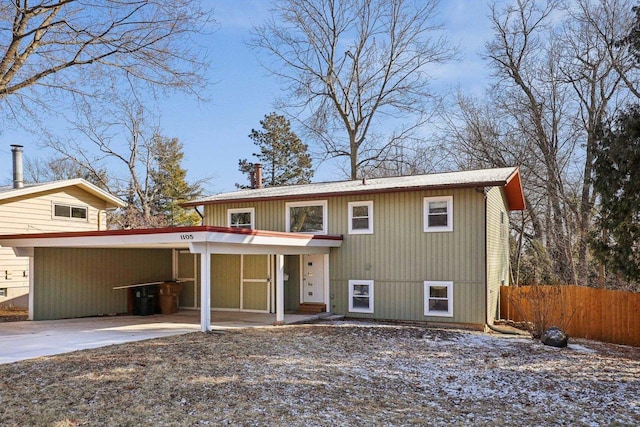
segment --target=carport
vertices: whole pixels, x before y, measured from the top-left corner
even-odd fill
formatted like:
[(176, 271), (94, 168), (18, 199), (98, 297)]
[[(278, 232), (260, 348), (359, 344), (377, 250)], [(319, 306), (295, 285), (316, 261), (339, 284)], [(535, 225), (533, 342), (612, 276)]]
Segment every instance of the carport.
[[(211, 331), (211, 289), (212, 269), (211, 256), (218, 254), (255, 255), (273, 255), (275, 263), (273, 277), (275, 292), (275, 312), (276, 324), (284, 324), (284, 255), (321, 254), (328, 257), (330, 249), (341, 246), (342, 236), (302, 234), (208, 226), (146, 229), (6, 235), (0, 237), (0, 246), (12, 247), (17, 256), (29, 256), (30, 275), (29, 279), (30, 295), (29, 307), (30, 319), (34, 319), (35, 305), (55, 304), (60, 299), (77, 298), (76, 304), (89, 303), (89, 296), (96, 299), (95, 304), (102, 304), (113, 295), (106, 292), (119, 285), (133, 284), (148, 280), (168, 279), (166, 268), (166, 253), (175, 250), (186, 250), (200, 256), (200, 327), (202, 331)], [(78, 282), (74, 295), (61, 293), (42, 294), (43, 290), (55, 283), (71, 283)], [(56, 264), (65, 266), (59, 271), (53, 271)], [(48, 261), (51, 268), (43, 268)]]

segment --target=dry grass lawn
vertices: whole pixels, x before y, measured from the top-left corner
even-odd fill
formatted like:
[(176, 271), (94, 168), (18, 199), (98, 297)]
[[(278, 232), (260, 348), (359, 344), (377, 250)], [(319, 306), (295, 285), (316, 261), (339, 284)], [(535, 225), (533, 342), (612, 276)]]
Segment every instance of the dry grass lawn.
[(422, 326), (355, 322), (334, 323), (249, 329), (207, 334), (197, 333), (78, 352), (0, 366), (0, 419), (3, 426), (29, 426), (244, 425), (368, 425), (640, 425), (640, 349), (580, 340), (565, 349), (550, 348), (528, 339), (456, 330), (428, 329)]

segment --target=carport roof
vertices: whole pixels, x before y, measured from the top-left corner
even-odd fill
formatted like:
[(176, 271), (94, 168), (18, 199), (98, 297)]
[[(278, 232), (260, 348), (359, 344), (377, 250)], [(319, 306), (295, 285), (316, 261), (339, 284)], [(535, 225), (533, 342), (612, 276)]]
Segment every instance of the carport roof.
[(0, 235), (0, 246), (13, 248), (18, 255), (24, 256), (32, 254), (33, 248), (40, 247), (124, 248), (157, 248), (174, 249), (187, 248), (194, 252), (202, 252), (197, 247), (203, 248), (205, 244), (215, 245), (216, 253), (305, 253), (310, 250), (316, 253), (327, 252), (330, 247), (339, 247), (342, 243), (342, 235), (315, 235), (299, 233), (292, 233), (209, 226), (193, 226), (191, 227), (180, 227), (145, 229), (94, 231), (62, 232), (29, 234)]

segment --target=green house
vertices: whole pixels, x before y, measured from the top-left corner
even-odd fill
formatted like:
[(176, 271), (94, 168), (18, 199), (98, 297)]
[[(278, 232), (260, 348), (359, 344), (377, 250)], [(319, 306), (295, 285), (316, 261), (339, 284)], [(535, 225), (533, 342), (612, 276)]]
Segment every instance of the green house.
[[(524, 198), (518, 168), (503, 168), (412, 176), (248, 189), (215, 195), (184, 204), (203, 209), (203, 226), (197, 227), (56, 234), (0, 236), (0, 244), (32, 258), (35, 267), (31, 285), (34, 293), (33, 319), (74, 317), (126, 311), (126, 296), (113, 294), (115, 285), (176, 278), (184, 284), (179, 303), (183, 309), (200, 309), (202, 330), (210, 329), (210, 310), (224, 310), (274, 313), (279, 322), (287, 312), (325, 311), (356, 318), (393, 319), (484, 326), (498, 317), (499, 286), (509, 284), (509, 210), (524, 210)], [(78, 309), (78, 293), (84, 303)], [(72, 297), (76, 305), (65, 302)]]

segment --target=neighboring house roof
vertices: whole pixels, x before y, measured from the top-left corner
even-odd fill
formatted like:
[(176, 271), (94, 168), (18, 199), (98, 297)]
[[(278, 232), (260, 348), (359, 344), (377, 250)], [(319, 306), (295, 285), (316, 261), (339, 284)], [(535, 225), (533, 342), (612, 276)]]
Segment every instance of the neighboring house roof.
[(358, 194), (439, 189), (500, 186), (504, 187), (510, 210), (525, 210), (524, 196), (518, 167), (501, 168), (454, 172), (408, 176), (318, 183), (242, 190), (224, 193), (183, 203), (182, 207), (226, 203), (236, 201), (246, 202), (251, 201), (284, 199), (315, 198), (352, 194)]
[(14, 188), (11, 186), (0, 187), (0, 202), (6, 200), (35, 194), (74, 186), (78, 187), (91, 194), (105, 201), (108, 208), (114, 208), (125, 207), (126, 203), (119, 198), (101, 189), (95, 185), (81, 178), (75, 178), (77, 179), (62, 180), (44, 183), (27, 184), (22, 188)]

